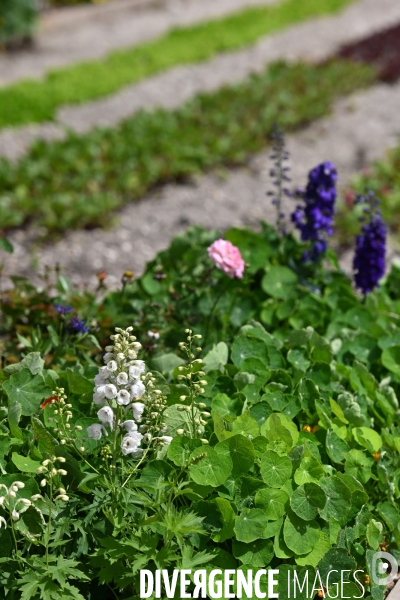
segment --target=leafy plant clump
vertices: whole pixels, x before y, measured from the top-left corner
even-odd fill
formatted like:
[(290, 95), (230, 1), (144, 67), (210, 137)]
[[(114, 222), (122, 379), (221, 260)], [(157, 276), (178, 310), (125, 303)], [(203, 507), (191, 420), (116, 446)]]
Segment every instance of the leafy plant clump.
[[(115, 92), (127, 84), (131, 84), (163, 70), (179, 64), (192, 63), (208, 59), (220, 52), (237, 49), (254, 42), (260, 37), (311, 17), (335, 13), (354, 0), (326, 0), (323, 4), (317, 0), (304, 0), (300, 3), (293, 0), (286, 1), (269, 7), (251, 7), (231, 16), (190, 27), (176, 29), (153, 41), (131, 48), (113, 52), (105, 59), (81, 63), (74, 66), (50, 71), (44, 81), (28, 80), (12, 85), (0, 90), (0, 102), (2, 109), (0, 115), (0, 127), (46, 121), (54, 119), (57, 108), (65, 104), (86, 102)], [(30, 0), (2, 0), (2, 4), (16, 5), (15, 14), (17, 16), (17, 6), (28, 4)], [(79, 0), (56, 0), (58, 4), (76, 4)]]
[[(139, 596), (140, 570), (192, 570), (189, 587), (194, 585), (196, 569), (233, 571), (234, 586), (249, 569), (278, 569), (279, 597), (288, 598), (288, 582), (308, 575), (309, 587), (291, 589), (290, 597), (309, 598), (338, 593), (342, 569), (346, 570), (344, 597), (383, 600), (386, 588), (374, 576), (374, 554), (381, 549), (400, 559), (400, 433), (398, 424), (400, 383), (400, 272), (395, 267), (387, 278), (361, 298), (338, 267), (335, 254), (328, 250), (315, 261), (309, 259), (314, 237), (303, 243), (287, 232), (279, 212), (279, 231), (263, 223), (261, 232), (231, 228), (220, 241), (216, 233), (194, 228), (177, 238), (149, 264), (143, 276), (136, 280), (130, 272), (123, 274), (121, 290), (106, 293), (106, 274), (100, 273), (97, 295), (72, 291), (63, 275), (56, 271), (56, 288), (49, 273), (42, 291), (15, 277), (15, 290), (2, 296), (4, 363), (1, 371), (0, 500), (1, 584), (11, 598), (87, 599), (117, 597), (127, 600)], [(267, 592), (265, 575), (260, 588)]]
[(0, 7), (0, 44), (6, 46), (16, 46), (28, 40), (31, 36), (36, 26), (37, 14), (37, 9), (34, 0), (2, 0)]
[(301, 63), (289, 66), (280, 63), (270, 66), (266, 72), (251, 77), (242, 84), (228, 87), (214, 93), (200, 95), (175, 111), (158, 110), (153, 112), (141, 111), (115, 129), (97, 130), (83, 136), (71, 135), (63, 142), (39, 143), (15, 166), (4, 160), (0, 161), (0, 204), (2, 208), (2, 227), (5, 229), (33, 221), (52, 231), (61, 231), (72, 228), (105, 224), (110, 213), (127, 202), (140, 197), (155, 186), (170, 181), (180, 181), (202, 171), (224, 165), (230, 166), (245, 164), (249, 156), (267, 145), (275, 122), (288, 129), (294, 129), (327, 113), (336, 97), (370, 84), (374, 79), (374, 71), (367, 67), (360, 67), (344, 61), (333, 61), (324, 65), (312, 66)]

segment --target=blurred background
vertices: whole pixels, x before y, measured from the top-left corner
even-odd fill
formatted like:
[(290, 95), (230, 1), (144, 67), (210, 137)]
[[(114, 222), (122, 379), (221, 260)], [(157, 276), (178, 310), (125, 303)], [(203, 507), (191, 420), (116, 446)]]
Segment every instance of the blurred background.
[[(400, 220), (400, 2), (395, 0), (198, 0), (0, 0), (0, 232), (14, 245), (14, 253), (3, 259), (3, 274), (35, 277), (47, 266), (59, 265), (74, 283), (91, 288), (98, 284), (97, 273), (106, 272), (109, 286), (117, 285), (125, 269), (139, 275), (158, 250), (166, 247), (174, 236), (194, 223), (222, 231), (231, 226), (259, 227), (260, 220), (273, 221), (276, 215), (266, 192), (271, 188), (271, 135), (277, 126), (285, 135), (290, 167), (288, 190), (304, 186), (309, 171), (322, 161), (331, 160), (339, 171), (339, 195), (333, 244), (339, 251), (344, 268), (350, 270), (350, 246), (359, 227), (355, 194), (371, 188), (382, 201), (382, 210), (390, 230), (389, 257), (396, 260)], [(296, 202), (288, 195), (283, 210), (289, 228)]]

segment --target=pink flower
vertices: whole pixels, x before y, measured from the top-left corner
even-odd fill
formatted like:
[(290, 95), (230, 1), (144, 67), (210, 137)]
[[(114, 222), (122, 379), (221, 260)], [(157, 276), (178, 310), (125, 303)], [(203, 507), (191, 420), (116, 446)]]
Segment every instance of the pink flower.
[(208, 249), (208, 254), (212, 261), (213, 261), (217, 268), (223, 271), (231, 278), (242, 278), (244, 270), (245, 264), (240, 252), (239, 249), (230, 242), (222, 239), (217, 239)]

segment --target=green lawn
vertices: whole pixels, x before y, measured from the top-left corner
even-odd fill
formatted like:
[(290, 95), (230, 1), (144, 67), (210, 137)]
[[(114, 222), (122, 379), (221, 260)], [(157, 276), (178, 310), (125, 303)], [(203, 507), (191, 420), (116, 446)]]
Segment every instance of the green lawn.
[(262, 36), (279, 30), (309, 18), (333, 13), (345, 7), (355, 0), (285, 0), (278, 4), (267, 7), (252, 7), (227, 17), (190, 27), (176, 29), (155, 40), (127, 49), (115, 51), (102, 60), (89, 61), (69, 67), (57, 69), (48, 73), (44, 80), (26, 80), (0, 89), (0, 127), (13, 126), (54, 119), (57, 108), (68, 103), (80, 103), (95, 99), (117, 91), (124, 86), (138, 81), (163, 70), (179, 64), (192, 63), (208, 59), (220, 52), (234, 50), (252, 43)]

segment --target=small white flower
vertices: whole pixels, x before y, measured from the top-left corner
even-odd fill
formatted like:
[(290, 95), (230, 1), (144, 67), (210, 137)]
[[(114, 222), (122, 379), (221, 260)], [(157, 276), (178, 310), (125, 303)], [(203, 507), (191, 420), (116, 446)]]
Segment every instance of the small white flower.
[[(111, 352), (106, 352), (104, 355), (103, 359), (106, 364), (115, 358), (115, 355)], [(106, 367), (101, 367), (101, 369), (106, 369)], [(108, 348), (110, 348), (109, 346)], [(112, 346), (111, 348), (113, 348)]]
[(97, 388), (95, 390), (95, 395), (96, 393), (99, 398), (105, 398), (105, 391), (106, 383), (102, 383), (104, 384), (97, 386)]
[(131, 350), (128, 350), (128, 357), (131, 359), (136, 359), (137, 355), (137, 354), (133, 349), (129, 349)]
[(94, 377), (94, 382), (96, 386), (100, 386), (105, 384), (106, 381), (103, 376), (99, 373)]
[(150, 329), (147, 333), (148, 337), (152, 338), (153, 339), (158, 340), (160, 338), (160, 334), (151, 330)]
[(29, 507), (31, 505), (31, 501), (29, 499), (21, 498), (19, 501), (25, 506)]
[(128, 382), (128, 376), (126, 372), (120, 372), (117, 376), (116, 380), (119, 386), (120, 385), (126, 385)]
[(12, 517), (13, 521), (18, 521), (20, 517), (19, 513), (14, 509), (12, 512)]
[(103, 406), (107, 403), (104, 394), (101, 394), (96, 390), (93, 395), (93, 402), (97, 405)]
[(23, 489), (25, 487), (25, 483), (24, 483), (20, 481), (15, 481), (13, 485), (17, 486), (18, 489)]
[(116, 355), (116, 358), (118, 362), (123, 362), (125, 360), (125, 356), (124, 353), (121, 352)]
[(123, 455), (131, 454), (138, 450), (142, 439), (142, 435), (137, 432), (132, 432), (125, 435), (122, 441), (121, 446)]
[(133, 399), (137, 400), (141, 398), (145, 392), (145, 388), (144, 383), (137, 379), (131, 387), (131, 394)]
[(109, 435), (103, 425), (99, 424), (95, 423), (97, 424), (91, 424), (93, 425), (87, 427), (87, 433), (89, 438), (96, 440), (100, 440), (102, 436), (103, 432), (107, 437)]
[(16, 496), (16, 494), (11, 488), (8, 493), (8, 494), (10, 498), (15, 498)]
[(98, 411), (97, 414), (98, 417), (101, 422), (107, 425), (109, 425), (110, 429), (114, 429), (114, 424), (115, 416), (113, 411), (109, 406), (105, 406)]
[(150, 443), (152, 439), (152, 435), (150, 433), (146, 433), (143, 437), (146, 442), (149, 443)]
[(168, 436), (162, 436), (158, 438), (158, 439), (163, 442), (164, 445), (169, 445), (171, 442), (173, 438), (174, 437)]
[(117, 365), (116, 361), (112, 360), (107, 363), (106, 367), (109, 372), (114, 372), (118, 369), (118, 365)]
[[(136, 352), (138, 352), (142, 347), (142, 346), (139, 342), (135, 341), (132, 344), (133, 347)], [(140, 362), (145, 362), (143, 361), (142, 361)]]
[(36, 494), (32, 496), (31, 495), (31, 500), (34, 502), (40, 499), (43, 500), (44, 500), (43, 496), (40, 494)]
[(105, 387), (104, 391), (106, 399), (112, 399), (116, 397), (118, 392), (118, 391), (115, 385), (113, 384), (106, 384)]
[(125, 422), (121, 423), (121, 427), (122, 427), (128, 432), (132, 432), (137, 431), (138, 428), (137, 425), (134, 420), (126, 420)]
[(4, 528), (8, 527), (7, 526), (7, 523), (4, 517), (0, 516), (0, 530), (4, 524)]
[(116, 402), (117, 400), (117, 404), (122, 405), (127, 405), (129, 404), (131, 400), (131, 396), (129, 392), (127, 390), (123, 389), (118, 392)]
[(145, 406), (144, 404), (139, 402), (136, 402), (132, 404), (133, 414), (135, 420), (140, 422), (141, 419), (145, 408)]
[(2, 495), (0, 498), (0, 506), (3, 506), (5, 499), (4, 495), (3, 497)]
[(135, 366), (130, 366), (129, 369), (129, 375), (131, 380), (137, 380), (140, 378), (141, 372), (139, 367)]
[[(108, 379), (110, 375), (110, 371), (108, 370), (107, 366), (103, 366), (99, 368), (99, 372), (97, 373), (104, 379), (102, 380), (106, 380)], [(106, 361), (109, 362), (111, 361)]]
[(145, 368), (146, 370), (145, 363), (143, 360), (135, 360), (133, 364), (135, 366), (139, 368), (141, 374), (145, 373)]

